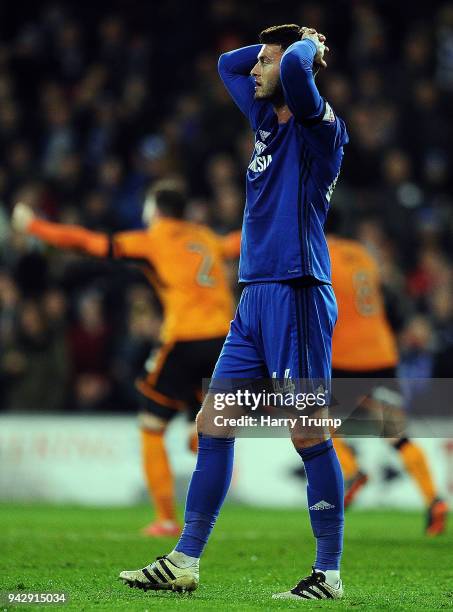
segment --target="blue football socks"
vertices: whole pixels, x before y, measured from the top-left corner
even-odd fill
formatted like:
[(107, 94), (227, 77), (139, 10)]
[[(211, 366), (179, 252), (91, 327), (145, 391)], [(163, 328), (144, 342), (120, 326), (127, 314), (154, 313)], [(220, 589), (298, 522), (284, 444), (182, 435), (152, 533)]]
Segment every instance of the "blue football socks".
[(198, 434), (199, 441), (197, 463), (188, 490), (186, 504), (184, 529), (174, 551), (181, 552), (190, 557), (200, 557), (215, 523), (231, 482), (234, 454), (234, 438), (216, 438)]
[(331, 439), (309, 448), (298, 450), (299, 455), (303, 458), (308, 483), (307, 496), (311, 525), (317, 544), (316, 559), (314, 567), (321, 570), (338, 570), (342, 553), (344, 518), (344, 486), (341, 468)]

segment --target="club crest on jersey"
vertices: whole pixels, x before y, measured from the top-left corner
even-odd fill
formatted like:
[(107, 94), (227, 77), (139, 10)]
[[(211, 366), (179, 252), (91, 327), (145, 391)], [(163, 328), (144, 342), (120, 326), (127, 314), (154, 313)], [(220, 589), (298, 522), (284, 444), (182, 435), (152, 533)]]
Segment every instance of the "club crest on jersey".
[(269, 166), (272, 161), (272, 155), (256, 155), (247, 168), (253, 172), (260, 173), (264, 171)]

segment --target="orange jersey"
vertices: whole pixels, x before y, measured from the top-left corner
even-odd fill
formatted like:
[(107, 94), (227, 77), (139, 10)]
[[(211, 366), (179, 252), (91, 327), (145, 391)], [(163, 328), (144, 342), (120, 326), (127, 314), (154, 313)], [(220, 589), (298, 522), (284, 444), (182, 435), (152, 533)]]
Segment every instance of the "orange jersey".
[(164, 314), (161, 336), (163, 342), (203, 339), (222, 336), (227, 334), (233, 313), (233, 299), (224, 268), (224, 259), (239, 255), (240, 232), (235, 232), (224, 237), (219, 236), (204, 226), (173, 218), (158, 218), (147, 230), (116, 233), (111, 239), (106, 235), (89, 231), (76, 226), (67, 226), (40, 220), (33, 220), (27, 231), (56, 246), (78, 249), (96, 256), (132, 260), (139, 264), (156, 290), (162, 303)]
[(332, 361), (333, 368), (355, 371), (375, 370), (393, 367), (397, 364), (398, 356), (395, 338), (386, 318), (382, 293), (380, 287), (380, 278), (377, 264), (362, 245), (356, 241), (330, 237), (328, 241), (332, 268), (332, 282), (338, 305), (338, 320), (333, 334)]
[(163, 342), (179, 340), (194, 340), (226, 335), (233, 312), (233, 299), (224, 268), (224, 259), (230, 254), (228, 250), (230, 239), (218, 236), (207, 227), (175, 219), (161, 218), (151, 225), (148, 230), (141, 232), (128, 232), (115, 235), (113, 239), (113, 257), (140, 259), (145, 261), (144, 272), (157, 291), (164, 310), (164, 319), (161, 333)]

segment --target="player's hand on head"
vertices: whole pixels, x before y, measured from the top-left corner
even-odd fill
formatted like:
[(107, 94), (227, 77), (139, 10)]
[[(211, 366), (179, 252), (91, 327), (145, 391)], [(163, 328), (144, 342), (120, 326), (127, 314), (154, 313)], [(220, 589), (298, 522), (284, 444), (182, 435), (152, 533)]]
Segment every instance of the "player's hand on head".
[(329, 51), (329, 48), (325, 45), (326, 40), (326, 36), (322, 33), (318, 33), (314, 28), (310, 28), (303, 26), (305, 27), (301, 27), (301, 40), (307, 39), (312, 40), (315, 44), (317, 49), (314, 60), (314, 64), (321, 68), (327, 68), (327, 64), (324, 58), (325, 53)]
[(20, 202), (15, 205), (12, 213), (11, 222), (12, 228), (16, 231), (24, 234), (35, 217), (35, 215), (31, 207), (26, 204)]

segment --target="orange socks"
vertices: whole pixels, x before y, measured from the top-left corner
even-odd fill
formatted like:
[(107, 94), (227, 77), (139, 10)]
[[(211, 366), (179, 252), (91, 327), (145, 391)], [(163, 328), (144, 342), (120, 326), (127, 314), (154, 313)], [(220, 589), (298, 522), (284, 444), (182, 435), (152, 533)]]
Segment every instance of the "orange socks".
[[(417, 484), (428, 506), (436, 499), (437, 493), (425, 453), (422, 448), (407, 438), (401, 438), (394, 446), (399, 453), (407, 471)], [(358, 464), (352, 451), (345, 441), (341, 437), (332, 439), (341, 465), (345, 481), (350, 480), (356, 476), (359, 470)]]
[(141, 429), (143, 466), (149, 493), (154, 503), (156, 511), (156, 519), (159, 521), (176, 521), (174, 486), (173, 476), (171, 470), (165, 445), (164, 436), (164, 431), (159, 432)]
[(436, 497), (436, 492), (435, 487), (428, 464), (425, 453), (417, 444), (406, 438), (401, 438), (395, 445), (396, 450), (398, 450), (407, 471), (416, 482), (422, 493), (428, 506), (433, 502)]
[(334, 436), (333, 441), (336, 452), (342, 469), (344, 480), (348, 481), (355, 477), (359, 471), (359, 467), (354, 454), (343, 438), (339, 437), (335, 438)]

